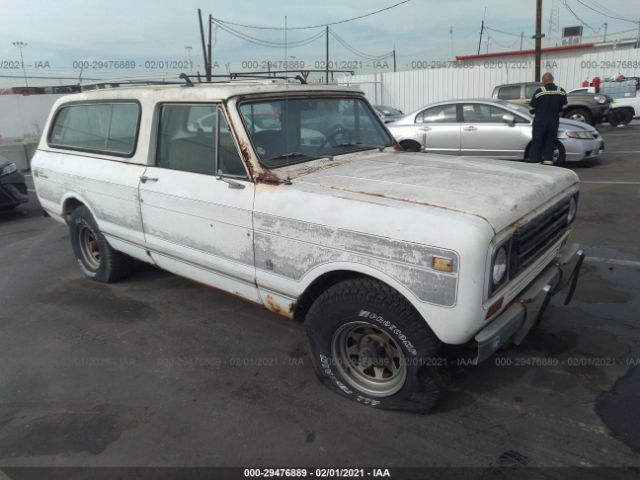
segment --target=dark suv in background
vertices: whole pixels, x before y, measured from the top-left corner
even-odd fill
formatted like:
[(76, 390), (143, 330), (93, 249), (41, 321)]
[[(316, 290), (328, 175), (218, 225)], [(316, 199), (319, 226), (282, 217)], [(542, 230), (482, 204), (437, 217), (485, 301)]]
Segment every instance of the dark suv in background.
[(14, 208), (20, 204), (28, 202), (28, 192), (24, 176), (18, 171), (18, 167), (0, 154), (0, 211), (9, 210)]
[[(582, 95), (572, 95), (567, 97), (568, 103), (562, 114), (563, 117), (595, 125), (604, 121), (611, 106), (611, 98), (606, 95), (600, 94), (586, 94)], [(525, 82), (495, 86), (492, 97), (498, 99), (505, 100), (527, 106), (535, 91), (544, 84), (537, 82)]]

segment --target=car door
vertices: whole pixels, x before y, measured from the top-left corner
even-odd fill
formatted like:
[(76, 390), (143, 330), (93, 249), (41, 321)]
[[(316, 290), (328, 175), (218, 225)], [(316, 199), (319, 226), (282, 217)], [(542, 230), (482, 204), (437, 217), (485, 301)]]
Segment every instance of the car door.
[(426, 109), (416, 115), (414, 130), (417, 138), (416, 139), (424, 148), (428, 152), (458, 155), (460, 150), (460, 124), (458, 120), (458, 116), (457, 103), (437, 105)]
[[(524, 129), (524, 120), (520, 117), (507, 110), (487, 103), (473, 102), (461, 104), (462, 121), (461, 126), (461, 155), (467, 155), (484, 156), (496, 158), (515, 159), (523, 159), (524, 151), (529, 140)], [(510, 115), (517, 121), (513, 125), (503, 121), (503, 115)]]
[(139, 183), (141, 213), (146, 246), (153, 261), (162, 268), (233, 293), (259, 302), (255, 281), (252, 221), (254, 186), (250, 181), (238, 151), (237, 145), (221, 107), (215, 104), (196, 104), (168, 103), (157, 106), (154, 125), (155, 131), (151, 153), (153, 160), (141, 178)]

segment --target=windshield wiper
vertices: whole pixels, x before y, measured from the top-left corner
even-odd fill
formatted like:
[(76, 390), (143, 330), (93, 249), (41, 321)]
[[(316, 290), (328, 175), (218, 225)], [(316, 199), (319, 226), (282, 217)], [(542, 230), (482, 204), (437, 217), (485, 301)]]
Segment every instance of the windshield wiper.
[(382, 149), (387, 147), (385, 146), (377, 145), (373, 145), (358, 143), (341, 143), (343, 144), (338, 144), (330, 146), (333, 148), (356, 147), (358, 147), (357, 150), (372, 149), (378, 149), (382, 150)]
[(322, 158), (327, 158), (332, 159), (332, 156), (328, 155), (310, 155), (299, 152), (292, 152), (283, 154), (270, 157), (266, 159), (267, 161), (278, 160), (292, 160), (303, 159), (312, 160)]

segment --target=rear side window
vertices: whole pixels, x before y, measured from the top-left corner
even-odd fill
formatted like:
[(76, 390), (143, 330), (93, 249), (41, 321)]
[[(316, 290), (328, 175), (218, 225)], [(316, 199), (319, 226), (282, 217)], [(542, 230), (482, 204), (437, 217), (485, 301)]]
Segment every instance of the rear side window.
[(498, 89), (498, 98), (504, 100), (514, 100), (520, 98), (520, 91), (521, 89), (519, 85), (514, 86), (502, 87)]
[(103, 103), (70, 105), (61, 108), (56, 117), (49, 136), (49, 145), (54, 147), (88, 151), (120, 156), (131, 156), (134, 152), (140, 113), (140, 109), (137, 103)]
[(527, 99), (531, 99), (536, 91), (540, 88), (538, 85), (525, 85), (525, 98)]

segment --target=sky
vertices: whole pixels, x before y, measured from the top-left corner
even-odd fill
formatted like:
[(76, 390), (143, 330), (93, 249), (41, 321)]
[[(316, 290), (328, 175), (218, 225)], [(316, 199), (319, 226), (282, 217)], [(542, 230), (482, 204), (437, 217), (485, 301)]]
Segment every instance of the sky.
[[(321, 25), (361, 15), (395, 4), (401, 0), (324, 0), (315, 2), (296, 0), (155, 0), (112, 0), (99, 2), (90, 0), (0, 0), (0, 87), (25, 85), (19, 49), (13, 42), (25, 42), (22, 51), (27, 77), (66, 77), (54, 81), (31, 79), (31, 85), (76, 83), (81, 75), (83, 80), (140, 77), (175, 78), (180, 72), (193, 73), (204, 70), (197, 19), (197, 8), (201, 8), (206, 19), (209, 14), (224, 21), (271, 27)], [(496, 52), (520, 48), (520, 33), (524, 32), (524, 48), (532, 48), (535, 22), (535, 0), (411, 0), (392, 9), (360, 19), (332, 26), (332, 30), (356, 51), (348, 50), (330, 35), (330, 59), (336, 67), (361, 73), (392, 70), (392, 56), (379, 58), (395, 49), (397, 70), (417, 68), (452, 60), (453, 56), (477, 53), (481, 20), (491, 29), (484, 32), (482, 51)], [(286, 31), (289, 47), (284, 51), (285, 30), (252, 29), (230, 26), (245, 35), (276, 44), (276, 48), (255, 45), (220, 28), (214, 29), (214, 74), (263, 69), (269, 62), (281, 69), (287, 59), (292, 67), (324, 68), (325, 46), (324, 28)], [(608, 36), (624, 30), (623, 37), (636, 37), (640, 18), (640, 0), (566, 0), (580, 21), (564, 6), (564, 0), (543, 0), (542, 30), (547, 34), (552, 7), (558, 8), (559, 27), (583, 24), (586, 40), (601, 40), (604, 34), (603, 22), (607, 22)], [(637, 22), (633, 23), (606, 17), (587, 7)], [(545, 42), (552, 45), (559, 41), (560, 33), (552, 33)], [(313, 38), (317, 33), (318, 39), (297, 48), (294, 43)]]

